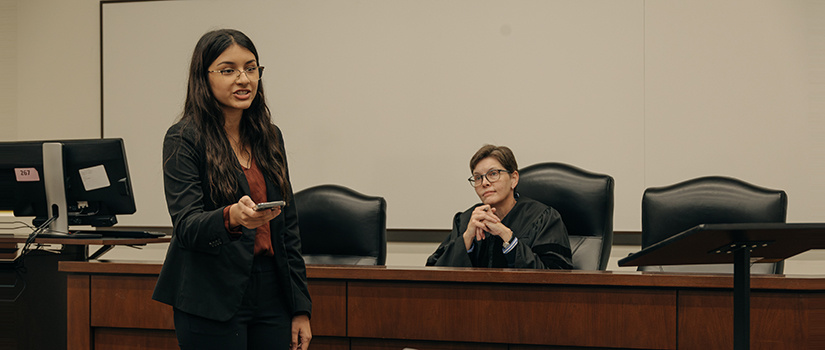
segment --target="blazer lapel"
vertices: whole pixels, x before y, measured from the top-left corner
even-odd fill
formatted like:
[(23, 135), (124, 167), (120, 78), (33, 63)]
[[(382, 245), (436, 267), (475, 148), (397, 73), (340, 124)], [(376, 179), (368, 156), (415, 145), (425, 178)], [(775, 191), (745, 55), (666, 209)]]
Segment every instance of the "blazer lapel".
[(243, 171), (243, 169), (238, 166), (236, 171), (237, 177), (238, 180), (242, 191), (241, 196), (246, 195), (251, 195), (251, 192), (249, 184), (245, 175)]

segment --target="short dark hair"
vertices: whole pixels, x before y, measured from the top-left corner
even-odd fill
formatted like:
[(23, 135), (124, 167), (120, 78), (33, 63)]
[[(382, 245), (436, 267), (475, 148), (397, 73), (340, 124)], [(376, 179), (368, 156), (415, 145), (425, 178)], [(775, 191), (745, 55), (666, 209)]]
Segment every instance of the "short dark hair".
[(514, 172), (518, 170), (518, 167), (516, 159), (511, 149), (505, 146), (497, 146), (488, 144), (481, 147), (473, 156), (470, 161), (470, 171), (472, 172), (480, 161), (488, 157), (491, 157), (495, 159), (509, 172)]

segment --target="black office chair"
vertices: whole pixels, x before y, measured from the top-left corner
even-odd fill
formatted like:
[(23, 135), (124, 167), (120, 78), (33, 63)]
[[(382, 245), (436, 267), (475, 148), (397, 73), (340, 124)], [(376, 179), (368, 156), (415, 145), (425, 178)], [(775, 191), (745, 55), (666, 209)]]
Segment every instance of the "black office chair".
[(368, 196), (339, 185), (319, 185), (295, 193), (295, 202), (298, 214), (303, 256), (307, 264), (372, 265), (385, 265), (387, 252), (386, 247), (386, 202), (384, 198)]
[[(716, 176), (696, 178), (668, 186), (649, 188), (644, 191), (642, 202), (642, 249), (700, 224), (782, 222), (786, 222), (787, 198), (785, 191), (762, 188), (735, 178)], [(733, 273), (733, 264), (709, 264), (705, 265), (643, 266), (637, 269), (643, 271), (691, 272)], [(751, 268), (751, 273), (766, 274), (782, 274), (785, 262), (754, 264)]]
[(572, 261), (575, 269), (588, 270), (605, 270), (607, 265), (612, 247), (613, 235), (614, 182), (611, 176), (594, 173), (562, 163), (538, 163), (519, 170), (520, 178), (516, 189), (519, 194), (541, 202), (556, 209), (560, 214), (568, 232), (572, 253)]

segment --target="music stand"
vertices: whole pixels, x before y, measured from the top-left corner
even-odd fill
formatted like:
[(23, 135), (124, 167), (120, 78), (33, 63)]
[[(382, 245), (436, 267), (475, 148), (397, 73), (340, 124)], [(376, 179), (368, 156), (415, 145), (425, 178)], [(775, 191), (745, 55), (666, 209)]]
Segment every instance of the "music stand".
[(702, 224), (670, 237), (618, 261), (619, 266), (677, 265), (698, 264), (715, 264), (734, 263), (734, 350), (749, 350), (750, 334), (750, 264), (757, 262), (776, 262), (796, 255), (811, 249), (825, 249), (825, 223), (801, 223), (797, 224), (779, 223), (741, 223), (737, 224)]

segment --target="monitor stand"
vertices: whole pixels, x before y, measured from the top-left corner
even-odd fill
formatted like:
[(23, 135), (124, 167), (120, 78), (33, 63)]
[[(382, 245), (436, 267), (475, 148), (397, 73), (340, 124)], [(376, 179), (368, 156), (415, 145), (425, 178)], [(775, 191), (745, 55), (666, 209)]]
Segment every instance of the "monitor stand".
[(71, 233), (68, 226), (68, 213), (66, 200), (65, 179), (63, 159), (63, 144), (59, 142), (45, 142), (42, 146), (43, 168), (44, 183), (48, 207), (52, 220), (49, 224), (48, 231), (46, 232), (37, 233), (37, 237), (44, 238), (70, 238), (87, 239), (102, 238), (102, 234), (88, 233)]
[(66, 202), (65, 180), (64, 173), (62, 144), (58, 142), (47, 142), (42, 145), (43, 153), (43, 160), (44, 182), (47, 201), (51, 217), (55, 219), (49, 225), (49, 235), (59, 235), (64, 238), (69, 235), (68, 224), (68, 218)]

